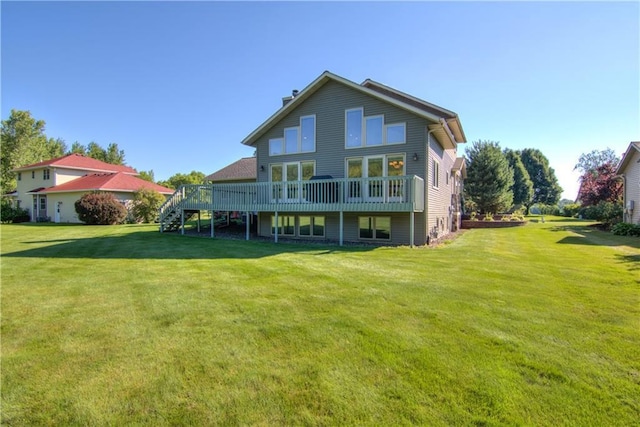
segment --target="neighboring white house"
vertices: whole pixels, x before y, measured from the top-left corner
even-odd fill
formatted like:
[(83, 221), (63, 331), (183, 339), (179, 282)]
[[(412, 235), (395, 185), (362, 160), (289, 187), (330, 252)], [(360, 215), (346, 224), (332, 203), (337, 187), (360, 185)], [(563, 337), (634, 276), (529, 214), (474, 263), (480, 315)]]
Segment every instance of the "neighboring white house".
[(629, 223), (640, 224), (640, 142), (631, 142), (628, 148), (622, 158), (617, 168), (617, 173), (623, 177), (623, 185), (624, 221)]
[(87, 193), (93, 191), (104, 191), (113, 193), (117, 199), (124, 203), (133, 199), (133, 193), (142, 188), (152, 189), (164, 195), (171, 195), (174, 190), (140, 179), (136, 170), (128, 166), (110, 164), (78, 154), (71, 154), (65, 156), (16, 168), (17, 190), (8, 195), (14, 200), (14, 205), (28, 211), (32, 222), (47, 221), (74, 223), (80, 222), (75, 211), (75, 201)]

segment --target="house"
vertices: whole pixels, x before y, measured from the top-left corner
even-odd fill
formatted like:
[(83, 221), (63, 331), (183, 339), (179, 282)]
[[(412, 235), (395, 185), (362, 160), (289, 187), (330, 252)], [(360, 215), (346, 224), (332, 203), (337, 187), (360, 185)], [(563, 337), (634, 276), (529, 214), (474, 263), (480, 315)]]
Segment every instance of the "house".
[(617, 168), (616, 173), (623, 177), (623, 196), (624, 216), (623, 221), (629, 223), (640, 224), (640, 192), (640, 142), (631, 142), (628, 148), (624, 154)]
[(93, 191), (105, 191), (113, 193), (117, 199), (124, 204), (133, 199), (133, 193), (142, 188), (155, 190), (165, 195), (171, 195), (174, 190), (140, 179), (136, 170), (128, 166), (110, 164), (78, 154), (71, 154), (61, 157), (20, 167), (13, 170), (17, 176), (17, 188), (15, 192), (11, 193), (15, 206), (28, 210), (32, 222), (49, 221), (71, 223), (76, 223), (80, 222), (75, 211), (75, 201), (87, 193)]
[(326, 71), (304, 89), (282, 99), (283, 105), (241, 142), (256, 150), (256, 182), (235, 184), (217, 183), (201, 186), (183, 186), (161, 209), (161, 232), (180, 221), (188, 209), (235, 210), (254, 213), (257, 217), (257, 235), (271, 237), (276, 241), (281, 237), (316, 240), (386, 243), (404, 245), (424, 245), (460, 227), (462, 183), (466, 172), (463, 158), (457, 155), (457, 145), (467, 141), (456, 113), (369, 79), (359, 84)]

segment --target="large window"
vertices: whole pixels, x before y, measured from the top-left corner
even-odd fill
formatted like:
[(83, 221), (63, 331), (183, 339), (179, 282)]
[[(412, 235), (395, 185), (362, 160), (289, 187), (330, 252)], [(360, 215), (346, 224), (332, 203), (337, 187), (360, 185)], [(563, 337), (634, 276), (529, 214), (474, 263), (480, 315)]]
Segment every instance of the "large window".
[(276, 234), (283, 236), (295, 236), (295, 216), (290, 216), (283, 215), (278, 217), (277, 225), (275, 216), (271, 216), (271, 231), (272, 235)]
[(356, 148), (368, 146), (376, 146), (388, 144), (401, 144), (406, 142), (406, 123), (384, 124), (384, 115), (364, 116), (364, 110), (361, 108), (345, 110), (345, 144), (346, 148)]
[[(367, 178), (400, 177), (405, 175), (405, 154), (388, 154), (390, 155), (378, 156), (356, 157), (346, 159), (346, 176), (349, 178)], [(364, 182), (364, 187), (360, 181), (349, 181), (347, 191), (348, 198), (352, 200), (360, 198), (369, 201), (382, 201), (386, 191), (389, 197), (401, 197), (403, 193), (403, 182), (401, 179), (395, 180), (379, 180), (369, 179)]]
[(391, 217), (359, 217), (359, 237), (362, 239), (390, 240), (391, 230)]
[(304, 199), (306, 188), (299, 182), (309, 180), (315, 173), (315, 161), (303, 161), (301, 162), (296, 162), (273, 164), (270, 166), (271, 178), (272, 183), (283, 182), (283, 185), (273, 186), (272, 195), (273, 199), (282, 200), (289, 200), (291, 201), (298, 200), (301, 194)]
[(286, 128), (284, 129), (282, 138), (274, 138), (269, 140), (269, 156), (310, 152), (315, 152), (315, 115), (300, 117), (300, 126)]
[(304, 237), (325, 237), (325, 218), (322, 216), (299, 216), (299, 236)]

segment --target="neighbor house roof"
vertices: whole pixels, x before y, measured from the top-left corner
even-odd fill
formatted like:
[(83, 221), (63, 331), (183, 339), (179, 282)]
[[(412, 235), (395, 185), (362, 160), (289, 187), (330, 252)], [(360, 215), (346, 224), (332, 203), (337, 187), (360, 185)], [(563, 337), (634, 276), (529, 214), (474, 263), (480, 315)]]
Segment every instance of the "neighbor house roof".
[(157, 191), (162, 194), (173, 194), (174, 190), (142, 179), (122, 172), (110, 173), (90, 174), (59, 185), (38, 190), (32, 190), (42, 193), (58, 193), (88, 191), (92, 191), (133, 192), (143, 188)]
[(455, 147), (456, 143), (467, 142), (458, 117), (455, 113), (368, 79), (360, 85), (330, 72), (326, 71), (317, 78), (277, 111), (241, 142), (246, 145), (254, 146), (260, 137), (264, 135), (273, 125), (307, 99), (328, 82), (332, 81), (340, 83), (348, 87), (403, 109), (434, 123), (428, 127), (443, 147)]
[(69, 169), (83, 170), (95, 172), (121, 172), (132, 175), (138, 175), (138, 172), (133, 168), (129, 166), (111, 164), (79, 154), (74, 153), (68, 155), (28, 165), (16, 168), (12, 171), (23, 171), (42, 168), (45, 167), (57, 167)]
[(633, 156), (636, 151), (640, 152), (640, 142), (631, 142), (628, 148), (622, 158), (617, 168), (616, 173), (621, 174), (626, 167), (627, 167)]
[(257, 180), (257, 161), (256, 157), (248, 157), (246, 158), (242, 158), (235, 162), (213, 173), (205, 178), (205, 181), (211, 181), (215, 182), (226, 181), (249, 180)]

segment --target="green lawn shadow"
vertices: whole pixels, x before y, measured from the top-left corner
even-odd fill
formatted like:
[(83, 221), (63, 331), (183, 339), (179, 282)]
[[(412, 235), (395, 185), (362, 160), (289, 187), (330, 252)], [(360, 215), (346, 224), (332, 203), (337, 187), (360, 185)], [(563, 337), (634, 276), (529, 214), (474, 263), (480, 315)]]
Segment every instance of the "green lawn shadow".
[(312, 255), (323, 255), (340, 252), (360, 252), (374, 250), (376, 246), (340, 246), (327, 243), (306, 242), (302, 243), (282, 242), (277, 243), (263, 240), (244, 240), (185, 236), (175, 233), (163, 233), (148, 231), (139, 231), (117, 235), (96, 237), (24, 241), (20, 244), (34, 247), (3, 253), (2, 257), (47, 258), (71, 259), (76, 258), (103, 259), (247, 259), (263, 258), (286, 253), (308, 253)]

